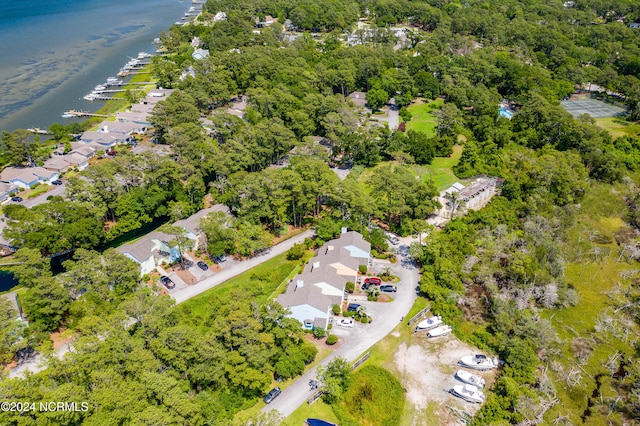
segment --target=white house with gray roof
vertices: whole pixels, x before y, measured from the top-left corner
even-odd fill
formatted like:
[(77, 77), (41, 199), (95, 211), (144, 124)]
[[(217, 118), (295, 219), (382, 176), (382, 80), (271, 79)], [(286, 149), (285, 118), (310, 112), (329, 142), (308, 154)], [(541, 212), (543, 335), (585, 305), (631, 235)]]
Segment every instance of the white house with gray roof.
[(336, 304), (341, 305), (343, 301), (345, 286), (348, 281), (356, 283), (357, 279), (359, 266), (368, 264), (371, 245), (360, 234), (354, 231), (341, 233), (340, 238), (326, 242), (318, 251), (316, 256), (309, 261), (302, 273), (293, 278), (289, 283), (285, 293), (278, 296), (277, 300), (284, 307), (290, 310), (290, 317), (297, 319), (305, 329), (313, 329), (318, 327), (327, 328), (331, 314), (332, 305)]
[[(149, 273), (155, 269), (158, 265), (165, 264), (170, 264), (178, 260), (180, 256), (178, 247), (171, 247), (170, 242), (175, 239), (175, 236), (156, 231), (154, 231), (131, 243), (120, 246), (117, 250), (140, 265), (141, 275)], [(217, 211), (229, 212), (227, 206), (219, 204), (206, 209), (202, 209), (186, 219), (176, 221), (173, 225), (185, 228), (188, 241), (188, 247), (182, 247), (186, 250), (197, 250), (200, 240), (200, 220), (210, 213)]]

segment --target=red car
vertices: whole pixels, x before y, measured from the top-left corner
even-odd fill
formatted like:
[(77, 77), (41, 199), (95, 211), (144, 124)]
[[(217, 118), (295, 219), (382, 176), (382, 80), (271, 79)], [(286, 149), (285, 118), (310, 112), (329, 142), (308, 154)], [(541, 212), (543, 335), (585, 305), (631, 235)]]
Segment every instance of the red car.
[(370, 278), (366, 278), (364, 281), (365, 284), (374, 285), (381, 285), (382, 282), (380, 278), (376, 277), (368, 277)]

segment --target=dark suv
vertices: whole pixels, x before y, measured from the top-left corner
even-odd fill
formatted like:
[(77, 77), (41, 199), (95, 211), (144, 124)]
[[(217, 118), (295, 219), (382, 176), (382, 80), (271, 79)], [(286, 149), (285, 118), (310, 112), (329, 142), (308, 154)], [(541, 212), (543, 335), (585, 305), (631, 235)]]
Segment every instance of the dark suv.
[(205, 262), (201, 261), (199, 261), (198, 260), (197, 265), (200, 269), (204, 271), (208, 270), (208, 266)]
[(175, 284), (170, 278), (166, 276), (162, 276), (160, 279), (160, 281), (167, 289), (171, 289), (175, 288)]
[(347, 308), (347, 311), (350, 312), (357, 312), (358, 308), (360, 308), (361, 305), (354, 303), (350, 303)]
[(280, 387), (276, 387), (268, 392), (264, 397), (263, 399), (266, 404), (268, 404), (272, 402), (276, 397), (280, 395), (281, 391)]

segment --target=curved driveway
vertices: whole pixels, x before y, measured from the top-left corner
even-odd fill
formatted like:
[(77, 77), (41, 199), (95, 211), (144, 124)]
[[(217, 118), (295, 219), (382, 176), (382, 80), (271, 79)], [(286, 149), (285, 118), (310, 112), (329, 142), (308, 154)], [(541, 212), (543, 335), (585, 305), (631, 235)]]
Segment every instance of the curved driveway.
[[(398, 289), (393, 302), (387, 303), (368, 302), (365, 298), (361, 298), (350, 296), (349, 300), (366, 306), (368, 312), (373, 318), (373, 323), (363, 324), (356, 322), (354, 328), (349, 329), (334, 327), (331, 331), (346, 341), (340, 347), (322, 361), (319, 365), (327, 365), (334, 357), (342, 357), (351, 362), (355, 361), (364, 352), (391, 332), (408, 313), (417, 297), (416, 289), (419, 279), (419, 269), (409, 257), (407, 245), (402, 245), (399, 250), (398, 263), (394, 265), (387, 262), (374, 260), (372, 266), (375, 272), (382, 272), (383, 268), (390, 266), (393, 270), (393, 274), (400, 277), (400, 281), (397, 285)], [(314, 393), (309, 386), (309, 380), (316, 378), (316, 366), (283, 391), (281, 395), (270, 404), (265, 406), (262, 411), (266, 413), (274, 409), (280, 412), (284, 417), (288, 417), (301, 405), (305, 403)]]

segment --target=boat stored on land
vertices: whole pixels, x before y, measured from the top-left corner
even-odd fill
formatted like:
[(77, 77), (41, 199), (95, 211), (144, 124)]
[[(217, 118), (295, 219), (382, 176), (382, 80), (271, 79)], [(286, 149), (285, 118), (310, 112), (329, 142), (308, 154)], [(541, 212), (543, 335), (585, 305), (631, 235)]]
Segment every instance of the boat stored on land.
[(468, 384), (464, 385), (456, 385), (449, 391), (454, 395), (466, 401), (473, 403), (484, 403), (484, 394), (476, 386)]
[(429, 318), (420, 322), (416, 327), (415, 331), (418, 331), (431, 329), (440, 326), (443, 322), (441, 316), (433, 316)]
[(475, 354), (477, 355), (467, 356), (463, 357), (458, 363), (458, 365), (469, 368), (483, 371), (492, 369), (498, 367), (498, 362), (497, 358), (492, 359), (482, 354)]
[(465, 383), (473, 385), (479, 388), (483, 388), (485, 385), (485, 380), (481, 377), (473, 374), (464, 370), (458, 370), (455, 375), (456, 378)]
[(452, 328), (447, 325), (443, 325), (441, 326), (433, 329), (428, 332), (427, 336), (431, 338), (436, 337), (447, 335), (452, 332)]

